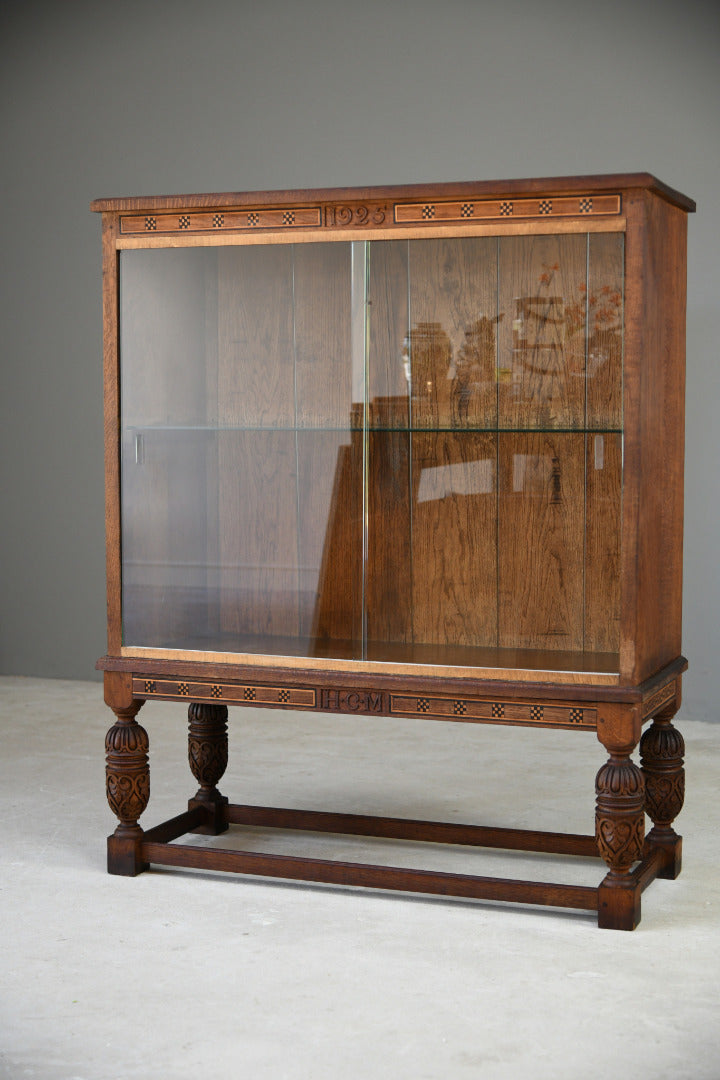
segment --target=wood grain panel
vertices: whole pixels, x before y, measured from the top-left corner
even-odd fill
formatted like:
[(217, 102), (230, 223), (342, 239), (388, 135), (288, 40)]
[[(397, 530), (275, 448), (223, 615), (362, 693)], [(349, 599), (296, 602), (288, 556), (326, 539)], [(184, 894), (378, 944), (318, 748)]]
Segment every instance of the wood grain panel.
[(587, 438), (586, 482), (585, 589), (584, 646), (588, 651), (618, 653), (620, 644), (620, 537), (622, 510), (622, 436), (618, 434), (589, 434)]
[(624, 308), (624, 237), (622, 233), (589, 234), (588, 289), (587, 427), (592, 428), (622, 428), (622, 383)]
[(574, 650), (582, 649), (585, 436), (581, 434), (508, 434), (499, 435), (499, 500), (498, 523), (499, 581), (499, 642), (500, 647)]
[(298, 543), (295, 434), (291, 431), (234, 431), (221, 433), (219, 444), (220, 501), (220, 577), (222, 612), (221, 630), (234, 635), (282, 635), (297, 636), (299, 628), (298, 613)]
[(413, 638), (415, 642), (445, 645), (492, 646), (497, 643), (497, 620), (496, 439), (493, 435), (470, 433), (428, 433), (412, 434), (413, 501), (412, 514), (412, 566)]
[(496, 389), (497, 263), (497, 241), (490, 238), (447, 238), (409, 242), (410, 333), (412, 404), (412, 425), (419, 427), (454, 427), (494, 425), (497, 413)]
[(310, 244), (294, 246), (294, 273), (295, 340), (297, 393), (297, 422), (299, 426), (349, 427), (352, 401), (351, 310), (351, 249), (349, 244)]
[(586, 238), (582, 236), (501, 237), (499, 249), (499, 368), (498, 399), (500, 428), (556, 428), (583, 427), (585, 417), (585, 346)]
[(219, 418), (221, 424), (243, 426), (291, 426), (295, 423), (293, 327), (292, 248), (285, 246), (267, 246), (224, 248), (218, 251), (218, 374)]
[(309, 649), (314, 652), (322, 641), (333, 639), (357, 643), (359, 650), (362, 631), (362, 489), (362, 432), (304, 431), (298, 433), (298, 472), (300, 632), (310, 638)]
[(383, 241), (370, 244), (368, 278), (368, 333), (367, 354), (368, 424), (373, 427), (407, 427), (409, 423), (408, 282), (408, 245), (406, 241)]
[(368, 500), (367, 509), (368, 529), (366, 583), (366, 621), (368, 641), (391, 642), (408, 642), (412, 640), (412, 613), (410, 467), (410, 434), (402, 431), (369, 431), (368, 436)]

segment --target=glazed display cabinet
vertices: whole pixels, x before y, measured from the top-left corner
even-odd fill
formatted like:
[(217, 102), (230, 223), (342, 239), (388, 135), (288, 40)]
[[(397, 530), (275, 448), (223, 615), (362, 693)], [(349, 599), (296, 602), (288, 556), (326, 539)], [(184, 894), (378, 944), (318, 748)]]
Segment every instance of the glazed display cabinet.
[[(641, 891), (656, 877), (674, 878), (680, 870), (681, 840), (672, 827), (683, 801), (683, 740), (671, 721), (680, 704), (684, 376), (687, 198), (644, 173), (510, 182), (97, 200), (103, 221), (108, 651), (103, 659), (106, 701), (117, 717), (107, 736), (107, 792), (119, 824), (107, 843), (110, 873), (132, 875), (159, 864), (597, 911), (598, 925), (631, 930), (639, 920)], [(598, 762), (595, 836), (232, 804), (217, 790), (227, 762), (228, 707), (260, 707), (516, 726), (518, 759), (523, 759), (523, 728), (563, 728), (596, 735), (606, 752)], [(598, 886), (551, 884), (263, 853), (239, 849), (179, 842), (189, 832), (215, 834), (242, 824), (598, 857)], [(189, 704), (189, 759), (199, 789), (180, 816), (146, 831), (138, 822), (149, 798), (148, 735), (135, 718), (141, 706), (154, 698)], [(493, 818), (478, 792), (478, 815)]]

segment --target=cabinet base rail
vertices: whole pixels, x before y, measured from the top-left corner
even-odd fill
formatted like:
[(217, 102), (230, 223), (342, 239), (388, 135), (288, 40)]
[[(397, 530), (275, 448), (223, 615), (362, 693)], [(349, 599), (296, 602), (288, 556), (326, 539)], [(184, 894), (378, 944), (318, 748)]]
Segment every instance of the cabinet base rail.
[(619, 929), (633, 929), (640, 918), (640, 894), (664, 869), (669, 856), (662, 848), (646, 840), (642, 859), (620, 884), (606, 879), (597, 887), (521, 880), (274, 854), (236, 849), (203, 847), (173, 843), (188, 832), (219, 833), (233, 825), (332, 833), (450, 845), (459, 845), (599, 858), (596, 838), (591, 836), (380, 817), (221, 803), (207, 806), (193, 802), (187, 811), (147, 831), (108, 837), (108, 871), (131, 876), (154, 864), (336, 885), (566, 908), (598, 912), (599, 925)]

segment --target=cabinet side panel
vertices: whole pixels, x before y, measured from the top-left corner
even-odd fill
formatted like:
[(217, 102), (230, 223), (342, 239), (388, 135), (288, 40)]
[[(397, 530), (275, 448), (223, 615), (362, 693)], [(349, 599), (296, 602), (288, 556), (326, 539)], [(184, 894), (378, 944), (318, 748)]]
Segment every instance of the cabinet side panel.
[[(685, 347), (687, 214), (656, 197), (644, 193), (629, 201), (626, 282), (628, 340), (626, 350), (625, 406), (626, 451), (623, 544), (635, 545), (634, 561), (623, 556), (623, 642), (621, 665), (623, 676), (639, 682), (681, 654)], [(630, 533), (636, 529), (636, 543)]]
[(533, 434), (499, 434), (499, 482), (498, 537), (499, 628), (498, 643), (500, 647), (552, 650), (581, 650), (583, 646), (583, 576), (585, 434), (548, 432)]
[(416, 433), (412, 437), (413, 502), (412, 519), (412, 561), (413, 639), (415, 643), (473, 646), (495, 646), (497, 642), (497, 539), (496, 516), (497, 505), (496, 472), (497, 441), (495, 436), (470, 432)]

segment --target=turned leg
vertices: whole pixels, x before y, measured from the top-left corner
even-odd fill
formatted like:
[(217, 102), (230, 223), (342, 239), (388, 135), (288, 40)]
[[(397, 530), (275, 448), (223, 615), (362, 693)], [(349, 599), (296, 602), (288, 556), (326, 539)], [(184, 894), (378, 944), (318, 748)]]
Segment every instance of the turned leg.
[(684, 800), (685, 779), (683, 761), (685, 749), (682, 734), (670, 723), (675, 713), (674, 707), (671, 711), (660, 713), (643, 735), (640, 744), (642, 770), (645, 778), (645, 810), (654, 824), (647, 838), (647, 846), (662, 849), (665, 864), (657, 876), (671, 879), (677, 877), (681, 869), (682, 839), (671, 826), (682, 808)]
[(188, 710), (189, 725), (188, 742), (188, 754), (190, 767), (200, 786), (195, 796), (189, 801), (188, 809), (202, 807), (206, 814), (206, 822), (192, 830), (197, 833), (216, 835), (227, 830), (228, 825), (224, 817), (224, 809), (229, 801), (215, 787), (224, 773), (228, 763), (227, 707), (223, 705), (192, 703)]
[(148, 754), (149, 744), (147, 732), (134, 719), (144, 701), (134, 700), (124, 707), (113, 707), (118, 721), (108, 731), (105, 742), (106, 756), (106, 788), (109, 805), (118, 818), (119, 823), (113, 835), (108, 838), (108, 873), (133, 877), (148, 867), (140, 858), (140, 844), (144, 833), (137, 820), (147, 807), (150, 789)]
[(640, 887), (631, 877), (631, 867), (642, 857), (644, 832), (644, 808), (645, 789), (643, 773), (630, 757), (635, 744), (627, 746), (615, 746), (610, 749), (609, 759), (598, 772), (596, 783), (596, 836), (599, 853), (609, 867), (609, 872), (599, 887), (598, 926), (605, 928), (633, 930), (640, 919)]

